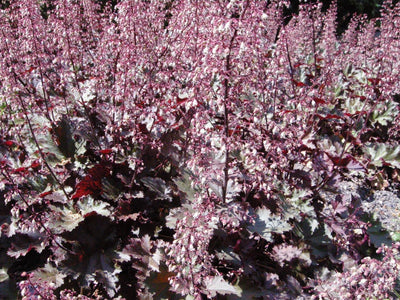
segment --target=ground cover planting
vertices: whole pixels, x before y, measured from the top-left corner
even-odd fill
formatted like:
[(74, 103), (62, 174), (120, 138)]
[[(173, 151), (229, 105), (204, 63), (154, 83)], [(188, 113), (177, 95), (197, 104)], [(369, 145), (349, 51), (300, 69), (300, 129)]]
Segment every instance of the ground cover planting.
[(289, 4), (285, 1), (211, 0), (114, 1), (113, 5), (101, 5), (91, 0), (16, 0), (0, 8), (0, 298), (11, 299), (392, 299), (399, 297), (400, 185), (399, 107), (400, 97), (400, 5), (385, 0), (378, 20), (355, 15), (343, 33), (337, 33), (335, 2), (323, 12), (321, 5), (303, 3), (291, 18), (283, 13)]

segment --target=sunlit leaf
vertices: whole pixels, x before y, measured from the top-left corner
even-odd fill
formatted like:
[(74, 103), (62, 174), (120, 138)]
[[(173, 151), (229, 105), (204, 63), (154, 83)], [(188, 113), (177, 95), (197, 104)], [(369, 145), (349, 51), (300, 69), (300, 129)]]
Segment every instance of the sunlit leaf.
[(224, 295), (230, 294), (234, 294), (238, 296), (241, 296), (241, 291), (239, 288), (232, 285), (226, 281), (224, 280), (222, 276), (215, 276), (206, 280), (206, 288), (209, 293), (211, 297), (215, 297), (217, 294)]
[(33, 273), (32, 281), (35, 282), (35, 280), (40, 280), (47, 283), (52, 285), (56, 288), (60, 287), (64, 282), (64, 278), (68, 275), (62, 273), (55, 267), (47, 263), (44, 267), (37, 270)]

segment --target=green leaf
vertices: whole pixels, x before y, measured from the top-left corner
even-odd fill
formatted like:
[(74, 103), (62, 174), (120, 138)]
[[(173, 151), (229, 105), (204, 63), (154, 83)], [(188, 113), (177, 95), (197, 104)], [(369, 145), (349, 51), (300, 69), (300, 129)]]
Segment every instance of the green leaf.
[(98, 215), (104, 216), (107, 217), (111, 215), (110, 206), (109, 204), (103, 201), (97, 200), (98, 201), (95, 200), (91, 197), (85, 197), (85, 201), (79, 201), (77, 204), (81, 214), (82, 215), (84, 216), (94, 212)]
[[(47, 127), (50, 129), (51, 127), (48, 120), (46, 118), (39, 116), (35, 115), (31, 118), (32, 126), (36, 133), (36, 139), (40, 146), (43, 153), (46, 153), (46, 159), (49, 164), (54, 165), (62, 161), (65, 157), (63, 153), (60, 150), (49, 131), (42, 129)], [(28, 151), (33, 153), (37, 151), (37, 146), (32, 141), (30, 150)], [(31, 137), (31, 133), (27, 132), (26, 135)]]
[(195, 187), (192, 186), (192, 183), (191, 176), (194, 176), (189, 171), (184, 169), (182, 173), (182, 176), (177, 179), (174, 180), (174, 182), (177, 186), (181, 193), (183, 193), (185, 197), (184, 196), (185, 201), (186, 199), (190, 202), (194, 201), (195, 200), (195, 196), (198, 191)]
[(388, 102), (381, 104), (385, 107), (382, 110), (380, 106), (379, 106), (372, 112), (371, 117), (372, 124), (378, 123), (384, 126), (387, 126), (389, 122), (393, 122), (395, 118), (398, 114), (399, 113), (398, 106), (392, 101), (386, 101)]
[(382, 246), (382, 244), (390, 246), (391, 244), (392, 246), (392, 240), (389, 233), (383, 228), (379, 222), (375, 221), (374, 220), (372, 226), (369, 227), (367, 231), (369, 236), (370, 241), (374, 244), (374, 246), (378, 248)]
[(7, 254), (11, 257), (17, 258), (25, 255), (33, 249), (40, 253), (45, 249), (48, 243), (48, 237), (44, 233), (38, 232), (27, 232), (23, 234), (19, 233), (14, 235), (11, 242), (13, 246), (8, 249)]
[(105, 202), (101, 201), (96, 201), (90, 197), (83, 197), (76, 205), (75, 207), (68, 205), (63, 207), (59, 207), (51, 205), (51, 208), (53, 213), (51, 217), (51, 222), (49, 222), (48, 227), (52, 229), (54, 233), (59, 234), (65, 232), (69, 232), (75, 229), (85, 218), (87, 216), (93, 213), (103, 216), (108, 217), (111, 213), (109, 209), (109, 204)]
[(80, 213), (70, 206), (60, 208), (55, 206), (50, 206), (52, 210), (52, 216), (51, 221), (48, 225), (49, 229), (51, 229), (54, 233), (58, 234), (62, 233), (66, 231), (71, 231), (75, 229), (84, 219)]
[(232, 294), (236, 295), (240, 297), (242, 292), (240, 288), (238, 286), (234, 286), (224, 280), (222, 276), (216, 276), (206, 280), (206, 288), (208, 292), (211, 297), (216, 297), (217, 295), (218, 294), (223, 295)]
[(168, 228), (175, 229), (177, 221), (185, 217), (185, 213), (188, 212), (193, 215), (195, 212), (192, 206), (188, 204), (184, 204), (180, 207), (171, 209), (169, 212), (168, 216), (166, 216), (166, 225)]
[(241, 292), (240, 296), (239, 296), (235, 294), (231, 294), (226, 296), (226, 299), (230, 300), (249, 299), (273, 299), (271, 296), (274, 294), (272, 289), (269, 288), (269, 284), (268, 279), (266, 284), (264, 287), (260, 287), (251, 280), (250, 278), (242, 277), (238, 283), (235, 286), (236, 289)]
[(400, 240), (400, 232), (394, 232), (396, 233), (391, 233), (391, 237), (394, 242), (399, 242)]
[(287, 187), (284, 187), (285, 194), (283, 197), (284, 201), (282, 201), (283, 215), (284, 219), (287, 220), (293, 219), (299, 221), (304, 217), (301, 216), (306, 216), (310, 218), (316, 219), (316, 216), (314, 208), (311, 202), (311, 191), (299, 189), (291, 190)]
[(383, 166), (383, 163), (389, 164), (393, 167), (400, 168), (400, 146), (398, 145), (394, 146), (388, 145), (381, 143), (375, 144), (369, 144), (364, 147), (364, 151), (370, 158), (370, 164), (374, 166), (379, 167)]
[(300, 237), (306, 241), (310, 246), (311, 254), (319, 258), (325, 257), (329, 255), (329, 246), (333, 243), (329, 237), (330, 233), (327, 226), (320, 226), (312, 232), (310, 224), (305, 220), (297, 225), (300, 233)]
[(50, 283), (52, 283), (56, 289), (57, 288), (60, 287), (64, 282), (64, 278), (68, 275), (60, 273), (58, 269), (52, 266), (48, 263), (44, 266), (44, 267), (39, 269), (34, 272), (31, 280), (34, 282), (36, 281), (40, 281)]
[(163, 264), (161, 264), (159, 272), (151, 272), (144, 282), (144, 286), (146, 287), (148, 291), (151, 295), (151, 299), (183, 299), (177, 295), (169, 290), (170, 287), (169, 282), (169, 277), (176, 275), (173, 273), (168, 271), (168, 268)]
[(0, 271), (0, 283), (5, 281), (8, 280), (9, 276), (8, 277), (7, 270), (5, 268), (1, 268)]
[(365, 109), (364, 101), (362, 101), (358, 98), (350, 97), (346, 98), (344, 104), (344, 106), (347, 112), (351, 114), (354, 114), (358, 112), (363, 111), (363, 109)]
[(141, 180), (144, 185), (152, 191), (159, 195), (155, 198), (157, 199), (171, 199), (170, 193), (171, 189), (166, 185), (165, 181), (160, 178), (146, 177), (145, 177), (141, 179)]
[(4, 300), (13, 299), (19, 299), (18, 297), (16, 287), (17, 289), (17, 285), (14, 280), (15, 279), (9, 278), (9, 277), (7, 273), (7, 269), (3, 268), (1, 269), (0, 270), (0, 299), (6, 299)]
[(228, 263), (237, 267), (240, 267), (242, 263), (241, 259), (239, 255), (240, 254), (235, 253), (233, 248), (231, 247), (227, 247), (216, 253), (216, 257), (221, 261), (230, 262)]

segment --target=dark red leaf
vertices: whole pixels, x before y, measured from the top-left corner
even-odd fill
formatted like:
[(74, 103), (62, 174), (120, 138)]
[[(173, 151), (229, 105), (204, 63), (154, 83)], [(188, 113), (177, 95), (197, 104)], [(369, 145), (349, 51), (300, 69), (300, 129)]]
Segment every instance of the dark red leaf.
[(148, 134), (149, 132), (147, 129), (146, 125), (144, 124), (140, 124), (142, 123), (138, 124), (138, 129), (140, 133), (144, 134)]
[(293, 80), (294, 84), (298, 87), (302, 87), (306, 86), (306, 84), (300, 81)]
[(100, 150), (99, 153), (104, 154), (108, 154), (112, 153), (112, 149), (102, 149), (104, 150)]
[(341, 119), (341, 117), (337, 115), (332, 114), (328, 114), (324, 117), (327, 119)]
[(228, 131), (228, 135), (231, 136), (235, 134), (238, 134), (239, 132), (239, 130), (237, 129), (234, 130), (230, 129)]
[(313, 100), (318, 104), (325, 104), (326, 103), (322, 98), (314, 97)]
[(176, 130), (180, 128), (181, 126), (182, 128), (182, 124), (178, 123), (176, 123), (170, 126), (172, 128), (170, 129)]
[(82, 262), (84, 258), (84, 252), (83, 251), (79, 253), (78, 254), (78, 258), (79, 262)]
[(343, 167), (347, 165), (350, 162), (351, 158), (349, 157), (342, 158), (338, 157), (331, 157), (332, 162), (337, 166)]
[(342, 119), (342, 117), (338, 115), (330, 114), (328, 114), (325, 116), (318, 114), (316, 114), (316, 116), (323, 120), (330, 119)]
[(352, 167), (356, 165), (356, 164), (360, 165), (359, 164), (354, 157), (348, 154), (345, 155), (340, 157), (338, 156), (333, 156), (328, 154), (329, 157), (334, 164), (339, 167)]
[(285, 114), (290, 113), (294, 113), (297, 111), (293, 110), (285, 110), (281, 113)]
[(101, 192), (102, 188), (101, 181), (99, 180), (95, 180), (92, 176), (88, 175), (83, 179), (83, 180), (78, 183), (76, 187), (76, 191), (72, 197), (72, 199), (78, 199), (84, 196), (97, 194)]
[(97, 215), (98, 214), (94, 211), (87, 213), (82, 217), (87, 218), (88, 217)]
[(366, 98), (367, 97), (358, 95), (355, 97), (357, 97), (361, 100), (366, 100)]
[(91, 168), (88, 172), (89, 174), (84, 177), (76, 186), (76, 191), (72, 197), (72, 199), (78, 199), (84, 196), (100, 194), (102, 191), (102, 186), (101, 179), (105, 177), (109, 174), (109, 169), (106, 167), (99, 164)]
[(234, 252), (237, 253), (240, 251), (241, 245), (241, 241), (242, 240), (238, 239), (235, 244), (234, 248), (233, 249)]
[(27, 171), (26, 170), (26, 168), (25, 167), (21, 167), (13, 170), (15, 173), (19, 173)]
[(39, 197), (44, 198), (44, 197), (53, 193), (53, 191), (46, 191), (48, 192), (44, 192), (40, 194), (39, 193)]
[(35, 169), (41, 166), (41, 165), (38, 161), (34, 161), (31, 165), (30, 167), (33, 169)]
[(158, 115), (157, 114), (157, 119), (155, 123), (157, 124), (165, 122), (165, 120), (162, 116)]
[(35, 68), (36, 70), (36, 67), (32, 67), (28, 69), (21, 73), (21, 75), (25, 75), (31, 73)]
[(96, 165), (90, 169), (89, 168), (88, 174), (92, 176), (94, 180), (100, 180), (108, 175), (109, 175), (110, 169), (102, 165), (98, 164)]
[(176, 106), (180, 106), (180, 105), (185, 103), (189, 98), (181, 98), (177, 97), (177, 102)]
[(372, 85), (376, 85), (379, 84), (380, 80), (379, 78), (369, 78), (367, 79)]

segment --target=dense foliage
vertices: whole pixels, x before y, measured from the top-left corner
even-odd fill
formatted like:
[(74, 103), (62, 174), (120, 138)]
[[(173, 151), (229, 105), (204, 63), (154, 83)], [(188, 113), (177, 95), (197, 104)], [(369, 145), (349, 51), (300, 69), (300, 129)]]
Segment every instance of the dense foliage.
[(396, 297), (400, 272), (399, 233), (384, 227), (376, 216), (365, 210), (364, 203), (379, 190), (398, 191), (400, 162), (399, 130), (400, 70), (400, 6), (385, 2), (378, 22), (355, 16), (343, 36), (336, 36), (336, 5), (323, 12), (320, 5), (304, 4), (286, 25), (283, 15), (286, 1), (228, 0), (118, 1), (113, 9), (102, 8), (92, 0), (53, 0), (50, 4), (35, 0), (16, 0), (0, 11), (0, 138), (0, 298), (47, 299), (252, 299), (382, 299)]

